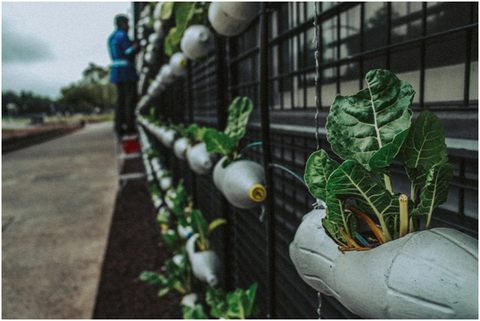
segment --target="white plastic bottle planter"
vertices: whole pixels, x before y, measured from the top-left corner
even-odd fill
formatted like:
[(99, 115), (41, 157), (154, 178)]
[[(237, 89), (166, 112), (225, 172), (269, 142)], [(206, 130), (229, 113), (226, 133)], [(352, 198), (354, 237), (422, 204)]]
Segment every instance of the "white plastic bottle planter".
[(219, 2), (222, 9), (225, 13), (235, 19), (240, 20), (248, 20), (248, 19), (252, 20), (259, 14), (261, 7), (261, 2)]
[(187, 57), (181, 52), (177, 52), (170, 57), (169, 64), (170, 66), (173, 74), (178, 77), (182, 77), (186, 75), (187, 71)]
[(176, 133), (176, 131), (172, 129), (166, 129), (163, 133), (162, 140), (162, 142), (166, 148), (172, 148), (173, 143), (175, 139)]
[(168, 176), (169, 177), (162, 177), (160, 180), (160, 189), (161, 187), (162, 191), (166, 191), (170, 188), (172, 187), (172, 182), (173, 184), (172, 177)]
[(379, 319), (402, 319), (406, 318), (423, 319), (459, 318), (463, 319), (478, 318), (478, 244), (476, 240), (456, 230), (445, 228), (438, 228), (412, 233), (368, 251), (353, 251), (342, 254), (335, 244), (325, 232), (321, 220), (325, 215), (325, 210), (314, 210), (305, 216), (290, 247), (290, 256), (301, 278), (315, 290), (334, 297), (352, 312), (364, 318)]
[(188, 147), (189, 146), (188, 141), (185, 137), (181, 137), (174, 142), (173, 149), (174, 153), (178, 159), (183, 160), (187, 159), (186, 158), (186, 154)]
[(164, 200), (167, 205), (167, 206), (171, 211), (174, 207), (174, 204), (172, 200), (176, 198), (176, 191), (171, 188), (166, 192), (166, 196), (165, 196)]
[(192, 228), (190, 226), (184, 227), (180, 225), (178, 225), (177, 228), (178, 235), (183, 239), (187, 239), (190, 236), (192, 232)]
[(181, 301), (181, 305), (184, 305), (193, 308), (195, 308), (195, 303), (198, 302), (199, 298), (198, 294), (194, 293), (191, 293), (184, 295)]
[(161, 207), (163, 203), (163, 200), (159, 197), (157, 195), (153, 194), (152, 196), (152, 200), (154, 204), (155, 209), (157, 209)]
[(173, 262), (178, 266), (180, 266), (182, 264), (183, 260), (183, 256), (182, 254), (179, 254), (175, 255), (172, 259)]
[(162, 66), (160, 70), (159, 75), (161, 75), (161, 82), (166, 85), (172, 84), (175, 79), (175, 75), (172, 72), (172, 67), (168, 64), (166, 64)]
[(153, 12), (153, 16), (156, 20), (160, 20), (161, 18), (161, 11), (163, 4), (163, 2), (158, 2), (155, 7)]
[(191, 145), (187, 150), (187, 160), (190, 167), (194, 172), (201, 175), (207, 173), (213, 166), (212, 160), (211, 158), (211, 154), (207, 151), (205, 143), (200, 143), (192, 147)]
[(221, 167), (225, 159), (223, 157), (216, 165), (213, 172), (213, 180), (215, 185), (223, 194), (230, 203), (236, 207), (243, 209), (247, 209), (255, 207), (266, 198), (267, 193), (265, 187), (262, 185), (265, 179), (265, 176), (263, 167), (257, 163), (249, 160), (238, 160), (231, 163), (225, 168)]
[(198, 234), (194, 234), (187, 242), (186, 247), (192, 267), (192, 271), (195, 277), (201, 281), (206, 282), (208, 285), (213, 286), (217, 285), (218, 281), (217, 275), (216, 275), (219, 264), (219, 259), (216, 253), (211, 250), (207, 251), (197, 252), (195, 250), (195, 242), (198, 237)]
[(145, 61), (149, 64), (153, 64), (153, 62), (154, 62), (156, 58), (156, 54), (153, 52), (146, 52), (144, 57)]
[(152, 44), (155, 50), (158, 47), (159, 43), (158, 44), (159, 40), (159, 36), (155, 33), (153, 33), (148, 37), (149, 45)]
[(200, 58), (205, 57), (209, 52), (213, 50), (214, 46), (214, 36), (210, 30), (206, 27), (202, 25), (192, 25), (185, 31), (181, 40), (180, 45), (182, 51), (188, 59), (196, 60)]
[(220, 34), (226, 36), (234, 36), (243, 32), (257, 15), (260, 10), (260, 3), (256, 2), (212, 2), (209, 8), (208, 18), (214, 29)]
[(153, 127), (152, 128), (151, 130), (155, 137), (163, 144), (163, 135), (165, 131), (165, 129), (162, 125), (162, 127), (155, 127), (157, 126)]
[(163, 26), (163, 22), (159, 20), (158, 20), (154, 22), (154, 26), (153, 27), (155, 32), (159, 37), (163, 38), (165, 35), (164, 29)]
[(160, 161), (158, 157), (155, 157), (151, 159), (151, 164), (153, 171), (156, 171), (162, 168), (161, 163), (160, 165)]

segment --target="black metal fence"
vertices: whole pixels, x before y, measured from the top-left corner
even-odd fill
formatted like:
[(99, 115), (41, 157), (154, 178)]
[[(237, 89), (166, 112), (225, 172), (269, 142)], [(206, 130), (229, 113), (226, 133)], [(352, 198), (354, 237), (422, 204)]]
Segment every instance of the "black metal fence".
[[(217, 37), (216, 51), (201, 63), (191, 63), (188, 77), (173, 84), (152, 106), (158, 107), (158, 117), (172, 121), (224, 129), (228, 104), (237, 96), (248, 96), (256, 103), (242, 146), (255, 142), (263, 143), (247, 150), (244, 156), (263, 164), (266, 170), (268, 196), (264, 206), (250, 210), (240, 210), (228, 204), (214, 185), (211, 175), (195, 175), (184, 161), (178, 161), (172, 153), (160, 144), (156, 145), (173, 174), (176, 184), (181, 178), (194, 198), (195, 204), (209, 220), (219, 217), (227, 218), (228, 225), (215, 232), (212, 243), (222, 262), (223, 286), (227, 289), (246, 288), (255, 282), (260, 283), (256, 298), (262, 310), (260, 318), (318, 318), (320, 312), (321, 318), (351, 318), (356, 317), (330, 297), (322, 296), (320, 311), (318, 294), (300, 279), (289, 257), (288, 248), (304, 214), (310, 211), (315, 200), (292, 172), (302, 176), (308, 156), (319, 147), (331, 152), (324, 128), (330, 104), (337, 93), (352, 94), (365, 87), (363, 78), (370, 69), (388, 69), (413, 85), (417, 92), (413, 106), (415, 113), (425, 109), (433, 110), (441, 119), (446, 130), (449, 161), (454, 167), (454, 178), (451, 183), (448, 201), (437, 211), (433, 225), (453, 227), (478, 238), (478, 3), (394, 2), (341, 3), (333, 2), (282, 2), (262, 4), (262, 11), (245, 32), (238, 36), (229, 38)], [(394, 174), (400, 182), (398, 190), (406, 180), (399, 165)], [(157, 64), (168, 62), (164, 56)], [(318, 63), (317, 86), (314, 84)], [(315, 31), (319, 36), (315, 42)]]

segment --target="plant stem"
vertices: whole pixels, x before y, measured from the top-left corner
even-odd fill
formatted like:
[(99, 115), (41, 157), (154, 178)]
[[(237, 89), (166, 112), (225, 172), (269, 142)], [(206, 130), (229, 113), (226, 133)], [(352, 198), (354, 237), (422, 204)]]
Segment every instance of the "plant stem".
[(394, 194), (393, 189), (391, 182), (391, 181), (390, 177), (386, 174), (384, 174), (384, 178), (385, 184), (386, 189), (393, 195)]
[(402, 237), (408, 233), (408, 227), (409, 223), (408, 214), (408, 198), (405, 194), (401, 194), (399, 198), (400, 216), (400, 222), (399, 237)]
[(340, 231), (342, 235), (346, 238), (348, 243), (350, 244), (355, 248), (360, 248), (362, 247), (358, 245), (353, 239), (349, 237), (347, 233), (344, 232), (342, 228), (340, 228)]
[(349, 205), (347, 205), (347, 209), (351, 211), (356, 216), (365, 220), (377, 238), (380, 243), (380, 244), (384, 244), (386, 241), (385, 242), (385, 237), (381, 230), (378, 227), (367, 215), (360, 210)]

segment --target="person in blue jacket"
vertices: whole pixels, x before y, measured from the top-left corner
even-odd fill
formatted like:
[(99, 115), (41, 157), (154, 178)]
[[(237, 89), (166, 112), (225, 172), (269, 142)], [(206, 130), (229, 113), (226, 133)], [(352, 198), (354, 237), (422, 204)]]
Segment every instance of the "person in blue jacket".
[(117, 15), (115, 18), (116, 29), (108, 39), (108, 44), (110, 56), (112, 60), (111, 78), (111, 82), (116, 84), (117, 90), (117, 104), (115, 114), (115, 128), (116, 134), (120, 137), (126, 135), (135, 134), (135, 116), (134, 112), (137, 101), (137, 86), (138, 76), (135, 69), (134, 60), (138, 45), (130, 40), (128, 35), (129, 25), (129, 19), (124, 15)]

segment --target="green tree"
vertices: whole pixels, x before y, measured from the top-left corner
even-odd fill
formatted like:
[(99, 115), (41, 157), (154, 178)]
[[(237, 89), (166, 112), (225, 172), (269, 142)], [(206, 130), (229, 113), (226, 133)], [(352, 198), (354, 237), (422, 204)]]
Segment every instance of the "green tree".
[(115, 104), (116, 94), (115, 85), (109, 82), (110, 74), (110, 68), (97, 65), (91, 62), (83, 72), (83, 79), (79, 81), (61, 89), (61, 97), (58, 102), (63, 105), (73, 107), (75, 111), (86, 112), (91, 112), (93, 108), (98, 107), (102, 110), (113, 108)]

